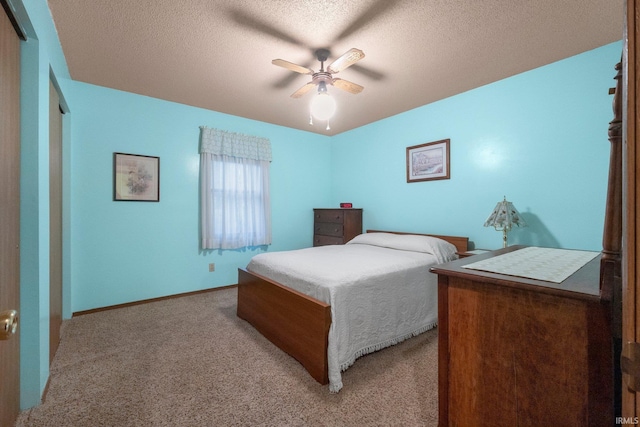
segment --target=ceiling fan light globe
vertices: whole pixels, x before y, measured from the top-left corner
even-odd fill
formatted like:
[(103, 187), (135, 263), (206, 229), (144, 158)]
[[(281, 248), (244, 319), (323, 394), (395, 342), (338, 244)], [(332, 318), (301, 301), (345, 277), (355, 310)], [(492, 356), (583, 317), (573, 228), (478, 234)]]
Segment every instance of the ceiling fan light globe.
[(326, 93), (320, 93), (314, 97), (311, 103), (311, 108), (310, 106), (311, 114), (318, 120), (327, 120), (333, 116), (336, 110), (336, 103), (334, 98), (330, 96)]

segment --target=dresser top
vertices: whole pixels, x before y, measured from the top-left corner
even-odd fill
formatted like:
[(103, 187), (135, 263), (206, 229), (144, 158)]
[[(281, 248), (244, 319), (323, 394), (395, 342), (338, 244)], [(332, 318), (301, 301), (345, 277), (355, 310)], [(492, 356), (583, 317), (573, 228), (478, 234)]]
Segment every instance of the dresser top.
[(600, 263), (601, 255), (597, 256), (562, 282), (557, 283), (483, 271), (463, 268), (463, 266), (521, 249), (527, 247), (518, 245), (465, 258), (431, 267), (431, 272), (441, 275), (464, 278), (476, 282), (489, 283), (500, 286), (522, 289), (577, 299), (600, 300), (600, 287), (599, 283), (600, 273)]

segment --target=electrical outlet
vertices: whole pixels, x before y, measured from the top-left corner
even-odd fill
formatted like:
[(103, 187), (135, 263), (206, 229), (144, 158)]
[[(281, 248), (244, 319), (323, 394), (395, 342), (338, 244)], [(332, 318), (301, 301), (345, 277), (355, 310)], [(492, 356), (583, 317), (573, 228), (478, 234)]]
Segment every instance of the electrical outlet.
[(215, 270), (215, 264), (213, 263), (209, 263), (209, 272), (214, 272)]

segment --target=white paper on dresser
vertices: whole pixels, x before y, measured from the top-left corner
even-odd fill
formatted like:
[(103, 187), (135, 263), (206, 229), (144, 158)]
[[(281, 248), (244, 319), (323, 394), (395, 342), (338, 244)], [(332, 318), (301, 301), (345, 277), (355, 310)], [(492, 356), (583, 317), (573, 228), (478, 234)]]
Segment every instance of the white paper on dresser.
[(597, 256), (600, 252), (534, 247), (526, 247), (521, 249), (462, 266), (464, 268), (477, 270), (550, 282), (560, 283), (577, 271)]

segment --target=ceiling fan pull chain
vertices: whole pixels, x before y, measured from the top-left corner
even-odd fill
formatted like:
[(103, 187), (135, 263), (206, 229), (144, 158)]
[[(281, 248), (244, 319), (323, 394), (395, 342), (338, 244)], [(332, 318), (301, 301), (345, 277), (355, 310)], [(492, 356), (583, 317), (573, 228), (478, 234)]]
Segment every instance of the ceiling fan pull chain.
[(313, 125), (313, 122), (312, 115), (310, 112), (310, 116), (309, 125)]
[(330, 126), (330, 121), (331, 120), (327, 119), (327, 123), (326, 130), (330, 130), (331, 129)]

